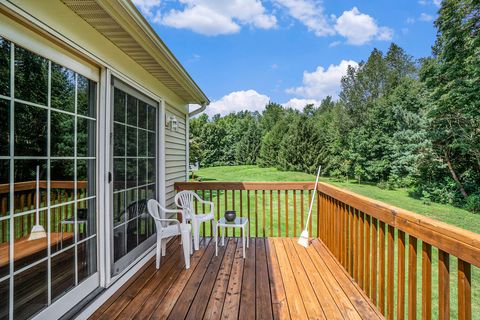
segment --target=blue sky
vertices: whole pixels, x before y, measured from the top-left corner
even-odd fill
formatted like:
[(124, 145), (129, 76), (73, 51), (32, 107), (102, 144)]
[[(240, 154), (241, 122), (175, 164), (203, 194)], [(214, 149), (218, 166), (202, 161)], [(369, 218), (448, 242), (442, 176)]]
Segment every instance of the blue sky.
[(339, 89), (339, 82), (347, 67), (366, 59), (374, 47), (386, 52), (391, 42), (395, 42), (416, 58), (430, 55), (436, 32), (433, 22), (437, 15), (440, 0), (372, 0), (368, 1), (262, 0), (134, 0), (134, 2), (156, 31), (211, 100), (213, 104), (207, 109), (209, 114), (220, 113), (224, 114), (242, 109), (261, 110), (269, 100), (296, 108), (302, 108), (306, 102), (316, 103), (328, 95), (337, 96)]

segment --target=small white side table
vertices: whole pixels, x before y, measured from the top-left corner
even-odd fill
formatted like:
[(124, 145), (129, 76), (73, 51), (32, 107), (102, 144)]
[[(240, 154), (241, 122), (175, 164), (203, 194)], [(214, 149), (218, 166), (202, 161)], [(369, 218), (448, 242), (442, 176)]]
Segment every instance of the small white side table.
[[(224, 246), (225, 228), (241, 228), (242, 230), (243, 257), (244, 259), (246, 256), (245, 247), (249, 247), (249, 222), (247, 218), (241, 217), (237, 217), (233, 222), (229, 222), (223, 217), (219, 219), (217, 224), (217, 228), (220, 228), (222, 237), (222, 246)], [(215, 239), (216, 253), (216, 257), (218, 254), (218, 232), (216, 232)]]

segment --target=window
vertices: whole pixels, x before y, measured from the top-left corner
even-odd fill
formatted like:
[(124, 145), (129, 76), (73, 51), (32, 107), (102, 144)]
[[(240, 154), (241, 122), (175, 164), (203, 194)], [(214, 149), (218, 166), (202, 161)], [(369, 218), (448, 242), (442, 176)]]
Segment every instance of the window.
[[(79, 74), (4, 39), (0, 38), (0, 297), (0, 318), (9, 318), (9, 307), (13, 306), (13, 319), (29, 319), (97, 271), (96, 206), (96, 83)], [(36, 233), (38, 238), (32, 239), (37, 221), (46, 234)], [(12, 249), (14, 260), (10, 260)]]

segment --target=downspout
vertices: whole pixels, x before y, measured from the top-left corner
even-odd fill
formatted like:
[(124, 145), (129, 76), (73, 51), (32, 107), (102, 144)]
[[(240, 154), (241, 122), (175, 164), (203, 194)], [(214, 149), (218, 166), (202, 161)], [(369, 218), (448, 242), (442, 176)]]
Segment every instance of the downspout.
[(208, 103), (203, 102), (202, 104), (201, 102), (201, 107), (197, 109), (196, 109), (189, 113), (189, 118), (194, 116), (204, 111), (206, 108), (208, 104)]

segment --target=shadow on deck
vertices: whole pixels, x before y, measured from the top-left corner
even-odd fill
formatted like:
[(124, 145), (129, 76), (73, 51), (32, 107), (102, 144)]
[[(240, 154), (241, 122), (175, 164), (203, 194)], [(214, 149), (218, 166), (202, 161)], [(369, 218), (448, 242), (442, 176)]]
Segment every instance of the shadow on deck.
[(156, 270), (153, 259), (92, 315), (91, 319), (262, 319), (377, 319), (384, 318), (373, 304), (332, 255), (320, 240), (315, 239), (307, 250), (299, 246), (294, 238), (251, 238), (246, 259), (242, 259), (242, 243), (235, 238), (229, 238), (224, 247), (219, 247), (219, 254), (216, 258), (214, 242), (207, 238), (202, 241), (200, 250), (193, 253), (190, 270), (184, 270), (184, 263), (178, 239), (171, 241), (167, 249), (167, 255), (163, 257), (160, 270)]

